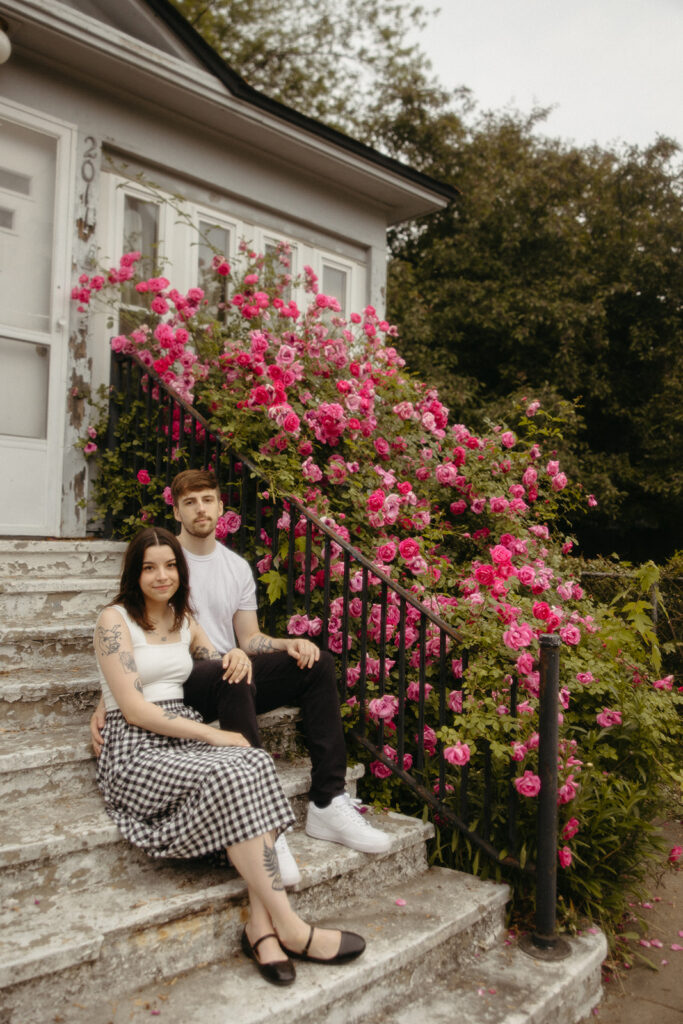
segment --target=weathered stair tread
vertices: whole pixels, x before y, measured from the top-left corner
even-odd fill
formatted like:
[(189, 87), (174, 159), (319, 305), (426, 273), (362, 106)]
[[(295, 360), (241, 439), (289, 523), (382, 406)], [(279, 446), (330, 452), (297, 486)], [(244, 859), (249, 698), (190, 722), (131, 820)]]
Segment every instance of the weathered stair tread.
[(119, 577), (113, 575), (56, 577), (32, 575), (31, 577), (6, 577), (0, 576), (0, 594), (34, 594), (86, 591), (97, 593), (105, 591), (118, 590), (119, 582)]
[(62, 763), (93, 758), (93, 754), (88, 727), (82, 723), (74, 725), (56, 725), (44, 730), (13, 731), (0, 733), (0, 774), (27, 770)]
[(28, 625), (4, 625), (0, 634), (0, 641), (6, 643), (31, 641), (32, 642), (48, 643), (62, 640), (92, 638), (95, 624), (94, 615), (80, 620), (71, 620), (67, 622), (39, 623)]
[[(40, 793), (29, 793), (12, 801), (11, 814), (7, 814), (0, 839), (0, 867), (25, 863), (43, 857), (55, 857), (77, 850), (85, 850), (120, 839), (116, 826), (106, 813), (100, 794), (96, 791), (89, 795), (69, 795), (45, 800)], [(307, 792), (310, 784), (310, 763), (305, 757), (292, 762), (277, 761), (277, 770), (285, 794), (291, 799)], [(347, 771), (347, 781), (351, 782), (363, 776), (363, 765), (350, 765)]]
[[(277, 1020), (279, 1024), (321, 1021), (340, 1023), (361, 1019), (364, 1011), (421, 993), (441, 957), (444, 943), (451, 958), (470, 959), (480, 945), (483, 949), (502, 934), (502, 911), (508, 898), (508, 887), (442, 868), (434, 868), (418, 877), (393, 883), (389, 877), (383, 886), (348, 903), (343, 911), (318, 922), (361, 932), (368, 942), (364, 955), (350, 964), (332, 967), (296, 962), (297, 982), (289, 988), (279, 989), (260, 979), (252, 963), (237, 952), (224, 961), (142, 989), (129, 996), (85, 1008), (70, 1007), (69, 1021), (78, 1024), (99, 1020), (115, 1023), (149, 1021), (151, 1009), (159, 1011), (160, 1020), (183, 1024), (199, 1020), (204, 1024), (261, 1024)], [(478, 923), (488, 914), (487, 926), (477, 932)], [(396, 899), (405, 900), (405, 906), (397, 906)], [(423, 1018), (412, 1016), (411, 1024)]]
[(597, 928), (568, 940), (572, 953), (566, 960), (546, 962), (530, 957), (514, 942), (505, 947), (497, 946), (480, 955), (467, 969), (445, 974), (425, 997), (405, 1006), (363, 1017), (363, 1024), (413, 1024), (417, 1021), (428, 1021), (432, 1024), (523, 1024), (553, 1020), (558, 1021), (577, 1020), (589, 1012), (599, 999), (599, 986), (587, 983), (591, 976), (600, 973), (601, 964), (608, 951), (605, 937)]
[[(246, 897), (246, 887), (241, 878), (228, 869), (212, 868), (201, 862), (164, 861), (150, 863), (150, 870), (135, 877), (114, 878), (105, 885), (77, 891), (54, 890), (48, 885), (18, 894), (6, 901), (0, 913), (0, 988), (42, 975), (54, 969), (55, 950), (60, 951), (59, 969), (97, 957), (103, 938), (164, 924), (187, 914), (200, 912)], [(311, 839), (301, 832), (293, 832), (288, 838), (302, 873), (302, 880), (296, 888), (300, 891), (330, 881), (361, 866), (368, 856), (338, 845)], [(378, 825), (392, 834), (392, 848), (380, 859), (388, 860), (399, 851), (424, 842), (431, 829), (420, 821), (397, 815), (378, 816)]]

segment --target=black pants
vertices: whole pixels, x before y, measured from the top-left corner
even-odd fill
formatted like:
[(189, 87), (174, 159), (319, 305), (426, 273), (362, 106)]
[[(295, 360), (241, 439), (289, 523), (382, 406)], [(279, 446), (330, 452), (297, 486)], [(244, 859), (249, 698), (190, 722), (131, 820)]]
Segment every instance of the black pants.
[(320, 658), (311, 669), (299, 669), (295, 659), (285, 652), (277, 651), (252, 657), (253, 672), (251, 684), (239, 683), (231, 684), (222, 679), (222, 667), (220, 661), (206, 660), (195, 662), (193, 670), (184, 685), (184, 703), (196, 709), (207, 722), (218, 720), (223, 729), (242, 733), (253, 747), (262, 747), (257, 715), (285, 705), (292, 705), (301, 708), (304, 733), (312, 764), (310, 799), (319, 806), (327, 806), (331, 799), (345, 791), (346, 749), (341, 719), (333, 656), (329, 652), (321, 651)]

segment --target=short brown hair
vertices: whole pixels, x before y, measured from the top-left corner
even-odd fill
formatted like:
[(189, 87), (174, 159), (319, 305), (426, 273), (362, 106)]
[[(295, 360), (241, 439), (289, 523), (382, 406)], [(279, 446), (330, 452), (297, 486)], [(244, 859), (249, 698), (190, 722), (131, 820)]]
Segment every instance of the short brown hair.
[(190, 469), (178, 473), (171, 482), (171, 489), (173, 504), (177, 508), (180, 499), (186, 494), (191, 492), (210, 489), (218, 491), (217, 480), (213, 469), (199, 470)]

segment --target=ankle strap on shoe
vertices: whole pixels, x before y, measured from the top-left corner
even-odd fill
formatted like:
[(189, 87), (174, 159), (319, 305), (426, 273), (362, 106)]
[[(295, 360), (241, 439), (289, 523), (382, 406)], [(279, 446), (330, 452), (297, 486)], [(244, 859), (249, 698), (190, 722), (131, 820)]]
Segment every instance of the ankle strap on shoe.
[(258, 947), (261, 943), (267, 939), (272, 938), (279, 939), (275, 933), (267, 933), (259, 938), (256, 942), (251, 945), (252, 951), (255, 953)]

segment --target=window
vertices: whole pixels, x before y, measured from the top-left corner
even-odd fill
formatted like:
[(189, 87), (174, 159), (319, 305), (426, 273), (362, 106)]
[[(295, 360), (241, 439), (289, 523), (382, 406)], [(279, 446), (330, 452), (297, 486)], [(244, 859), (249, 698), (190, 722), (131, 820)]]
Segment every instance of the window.
[[(265, 255), (269, 257), (274, 275), (278, 277), (282, 274), (287, 275), (290, 279), (296, 276), (296, 247), (287, 241), (274, 239), (264, 236), (263, 246)], [(291, 282), (283, 288), (281, 297), (287, 304), (293, 297)]]
[(197, 249), (197, 280), (198, 284), (204, 291), (210, 306), (220, 310), (221, 304), (227, 303), (228, 297), (228, 279), (215, 274), (212, 264), (215, 255), (223, 256), (231, 263), (232, 241), (232, 233), (230, 228), (216, 224), (200, 218), (198, 223), (199, 231), (199, 239)]
[(346, 317), (347, 311), (348, 288), (350, 275), (350, 269), (343, 268), (337, 265), (323, 261), (322, 278), (322, 292), (327, 295), (333, 296), (339, 301), (341, 308), (341, 314)]

